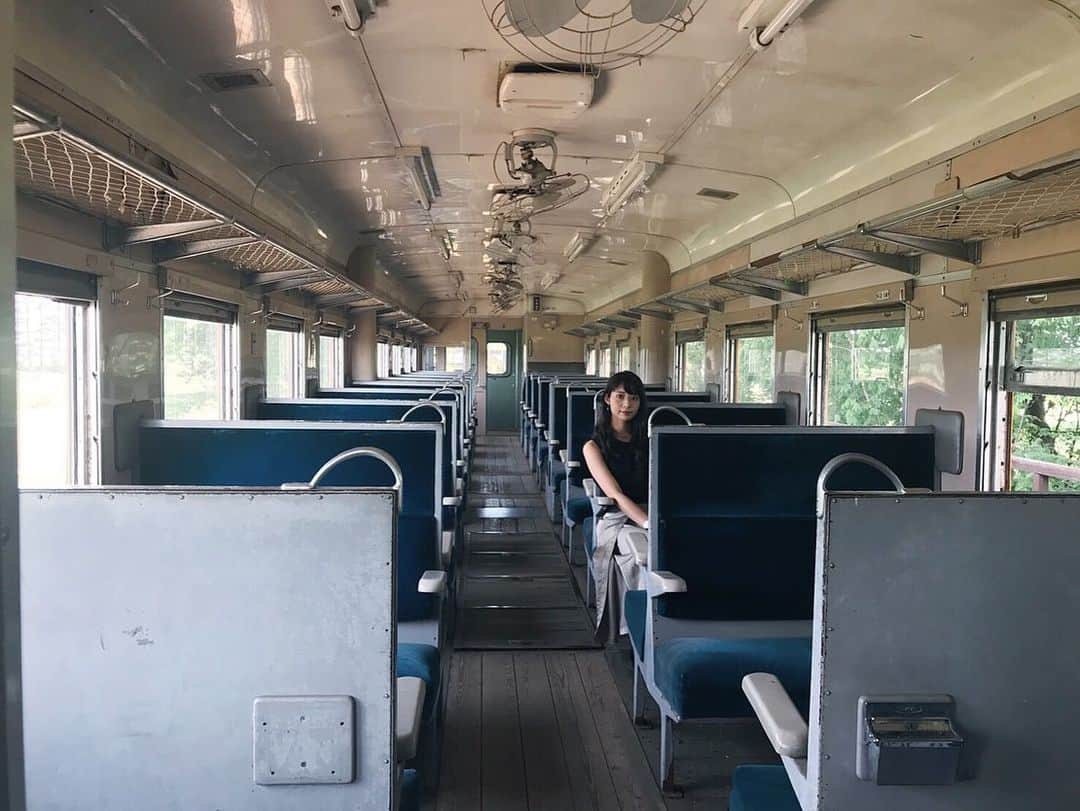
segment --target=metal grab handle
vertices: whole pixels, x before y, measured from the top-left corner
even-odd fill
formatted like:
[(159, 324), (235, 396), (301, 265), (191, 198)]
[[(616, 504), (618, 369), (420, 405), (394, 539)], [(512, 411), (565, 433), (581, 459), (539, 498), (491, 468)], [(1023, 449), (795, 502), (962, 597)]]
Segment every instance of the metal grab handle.
[(651, 437), (653, 426), (653, 419), (658, 413), (667, 412), (675, 413), (683, 419), (687, 426), (692, 426), (693, 422), (682, 410), (670, 405), (661, 405), (654, 409), (650, 414), (647, 423), (647, 436)]
[(833, 458), (822, 468), (817, 481), (817, 517), (822, 517), (824, 513), (824, 501), (828, 479), (839, 468), (850, 463), (862, 463), (874, 469), (886, 477), (893, 486), (896, 492), (902, 494), (906, 492), (905, 486), (892, 469), (877, 459), (862, 453), (849, 452), (841, 454)]
[(445, 428), (446, 422), (445, 415), (441, 409), (431, 401), (424, 401), (408, 409), (397, 422), (406, 422), (408, 417), (419, 409), (428, 408), (434, 409), (437, 413), (442, 424)]
[(356, 458), (367, 456), (375, 458), (384, 463), (392, 472), (394, 479), (393, 489), (398, 493), (398, 509), (400, 510), (403, 494), (403, 475), (399, 465), (393, 457), (385, 451), (377, 448), (369, 447), (355, 447), (337, 454), (321, 466), (308, 483), (282, 483), (281, 490), (308, 490), (315, 489), (323, 478), (334, 468), (341, 463)]
[(440, 388), (433, 392), (430, 396), (425, 399), (425, 401), (433, 401), (437, 395), (443, 392), (448, 391), (453, 391), (450, 386), (446, 385)]

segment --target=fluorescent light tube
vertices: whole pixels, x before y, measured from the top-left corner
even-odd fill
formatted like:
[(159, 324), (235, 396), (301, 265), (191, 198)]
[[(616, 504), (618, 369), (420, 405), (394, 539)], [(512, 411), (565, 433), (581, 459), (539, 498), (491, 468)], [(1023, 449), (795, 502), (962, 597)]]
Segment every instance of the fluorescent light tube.
[(440, 190), (430, 158), (424, 147), (409, 146), (396, 148), (395, 154), (403, 163), (409, 174), (416, 193), (418, 204), (425, 210), (430, 210), (433, 198), (440, 195)]
[(632, 160), (628, 162), (620, 174), (614, 178), (601, 197), (601, 206), (605, 214), (609, 216), (620, 209), (643, 187), (645, 182), (664, 161), (663, 153), (637, 153)]

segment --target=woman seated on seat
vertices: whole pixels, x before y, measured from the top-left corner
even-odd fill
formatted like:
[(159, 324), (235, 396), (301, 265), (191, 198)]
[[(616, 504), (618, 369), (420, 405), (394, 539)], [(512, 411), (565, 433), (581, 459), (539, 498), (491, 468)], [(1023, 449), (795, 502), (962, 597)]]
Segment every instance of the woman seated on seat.
[[(612, 376), (606, 385), (593, 436), (585, 445), (583, 453), (590, 474), (603, 494), (615, 501), (615, 506), (605, 508), (598, 517), (594, 529), (593, 572), (596, 588), (596, 625), (600, 628), (608, 602), (612, 565), (620, 571), (614, 586), (615, 606), (621, 606), (624, 590), (639, 588), (640, 572), (635, 549), (647, 551), (647, 538), (648, 450), (645, 388), (639, 377), (631, 371), (622, 371)], [(620, 621), (620, 632), (626, 633), (625, 624)]]

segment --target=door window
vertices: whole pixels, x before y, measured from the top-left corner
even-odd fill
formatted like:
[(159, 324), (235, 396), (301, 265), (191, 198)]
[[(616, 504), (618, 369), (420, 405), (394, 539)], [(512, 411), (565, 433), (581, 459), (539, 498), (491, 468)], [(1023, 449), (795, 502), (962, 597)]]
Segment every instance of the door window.
[(508, 376), (510, 373), (510, 349), (509, 344), (502, 342), (489, 342), (487, 345), (487, 375), (494, 377)]

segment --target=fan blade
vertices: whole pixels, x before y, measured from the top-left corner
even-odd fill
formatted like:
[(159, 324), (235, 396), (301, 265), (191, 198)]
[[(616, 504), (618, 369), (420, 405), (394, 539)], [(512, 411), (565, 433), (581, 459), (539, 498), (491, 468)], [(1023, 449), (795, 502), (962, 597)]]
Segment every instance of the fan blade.
[(558, 177), (554, 177), (544, 182), (543, 187), (544, 190), (558, 190), (572, 187), (575, 183), (574, 177), (566, 176), (562, 176)]
[(579, 2), (582, 9), (588, 4), (589, 0), (506, 0), (506, 13), (511, 23), (519, 32), (528, 37), (547, 36), (571, 21), (579, 12)]
[(631, 9), (633, 17), (641, 23), (650, 24), (660, 23), (669, 18), (679, 16), (689, 4), (689, 0), (631, 0)]

